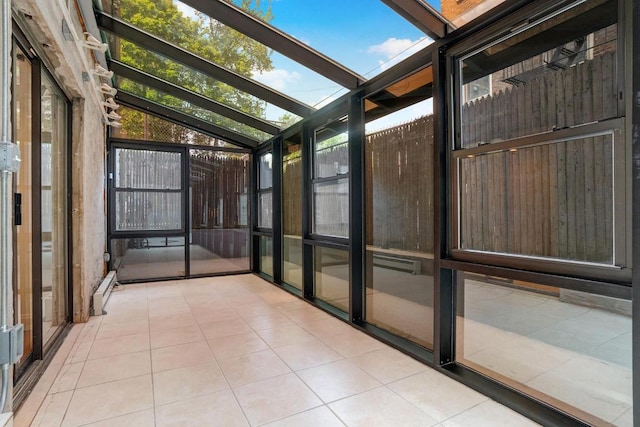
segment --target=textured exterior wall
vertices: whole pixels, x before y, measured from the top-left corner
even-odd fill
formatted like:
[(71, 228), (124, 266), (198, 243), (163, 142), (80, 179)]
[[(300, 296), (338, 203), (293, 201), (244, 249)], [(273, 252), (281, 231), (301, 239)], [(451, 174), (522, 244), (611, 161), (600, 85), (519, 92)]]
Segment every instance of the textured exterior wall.
[[(38, 54), (63, 90), (72, 101), (71, 166), (72, 171), (71, 188), (72, 229), (71, 244), (72, 248), (73, 322), (84, 322), (89, 318), (90, 298), (105, 274), (105, 264), (103, 260), (106, 239), (104, 185), (105, 127), (102, 121), (102, 109), (94, 85), (100, 84), (95, 81), (84, 81), (82, 73), (95, 65), (90, 53), (75, 40), (66, 40), (62, 31), (62, 20), (67, 21), (73, 27), (73, 19), (70, 13), (64, 9), (66, 2), (50, 0), (23, 0), (13, 3), (14, 14), (24, 25), (31, 42), (42, 49)], [(74, 29), (79, 39), (83, 37), (80, 29)]]

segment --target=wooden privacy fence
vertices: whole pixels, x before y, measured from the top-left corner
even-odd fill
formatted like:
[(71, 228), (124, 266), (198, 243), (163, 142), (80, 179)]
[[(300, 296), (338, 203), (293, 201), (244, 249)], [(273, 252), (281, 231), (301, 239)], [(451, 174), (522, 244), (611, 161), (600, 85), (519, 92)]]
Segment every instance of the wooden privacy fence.
[[(611, 262), (613, 254), (613, 165), (612, 138), (608, 135), (553, 143), (532, 147), (523, 147), (515, 151), (491, 153), (460, 159), (461, 185), (461, 247), (471, 249), (537, 256), (546, 256), (592, 262)], [(566, 70), (550, 71), (523, 86), (513, 88), (471, 103), (462, 109), (462, 136), (465, 146), (471, 146), (617, 117), (617, 92), (614, 53), (607, 53)]]

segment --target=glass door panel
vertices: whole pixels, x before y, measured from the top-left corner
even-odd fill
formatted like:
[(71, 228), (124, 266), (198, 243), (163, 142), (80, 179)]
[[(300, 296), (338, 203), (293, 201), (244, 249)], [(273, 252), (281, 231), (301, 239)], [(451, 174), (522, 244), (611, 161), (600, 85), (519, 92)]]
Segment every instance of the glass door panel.
[(191, 216), (190, 245), (190, 274), (196, 275), (249, 270), (249, 205), (248, 189), (249, 183), (250, 155), (244, 153), (235, 153), (193, 149), (189, 151), (190, 159), (190, 194)]
[(42, 280), (42, 307), (43, 345), (47, 343), (59, 326), (67, 322), (67, 290), (68, 286), (67, 263), (67, 170), (66, 166), (68, 133), (67, 128), (67, 102), (46, 75), (42, 75), (41, 95), (41, 145), (40, 149), (41, 161), (41, 222)]
[[(13, 79), (14, 83), (13, 93), (14, 101), (14, 138), (20, 149), (21, 165), (19, 172), (15, 176), (15, 187), (16, 197), (21, 197), (22, 202), (21, 217), (21, 223), (16, 226), (15, 255), (14, 263), (15, 269), (16, 289), (14, 298), (15, 316), (14, 322), (24, 324), (24, 352), (20, 363), (22, 364), (29, 359), (33, 351), (34, 324), (33, 313), (33, 249), (32, 204), (32, 76), (32, 65), (26, 56), (19, 48), (15, 46)], [(20, 365), (18, 371), (22, 370)]]

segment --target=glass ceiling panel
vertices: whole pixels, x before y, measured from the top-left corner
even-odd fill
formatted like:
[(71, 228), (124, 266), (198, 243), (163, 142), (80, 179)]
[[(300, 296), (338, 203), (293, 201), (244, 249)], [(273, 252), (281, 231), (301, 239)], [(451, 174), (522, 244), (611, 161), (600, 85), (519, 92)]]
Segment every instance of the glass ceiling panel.
[[(144, 31), (246, 77), (260, 82), (276, 90), (310, 106), (319, 105), (324, 99), (337, 97), (336, 92), (343, 87), (301, 65), (287, 59), (282, 55), (240, 33), (177, 1), (122, 0), (116, 1), (104, 1), (103, 10)], [(115, 46), (110, 46), (111, 55), (139, 68), (141, 64), (148, 55), (144, 49), (127, 51), (132, 48), (123, 42), (121, 51)], [(283, 119), (277, 110), (268, 107), (262, 116), (260, 111), (244, 111), (275, 122), (290, 121), (289, 117)], [(146, 66), (148, 72), (155, 74), (149, 67), (160, 65), (149, 62)]]
[(112, 136), (115, 138), (122, 138), (149, 141), (174, 143), (196, 145), (212, 147), (235, 148), (239, 147), (224, 140), (206, 135), (188, 128), (149, 114), (123, 106), (117, 111), (121, 118), (122, 128), (112, 128)]
[(269, 121), (282, 128), (301, 120), (298, 116), (270, 103), (215, 79), (209, 76), (159, 54), (147, 50), (136, 44), (112, 35), (109, 38), (109, 48), (112, 58), (141, 71), (175, 84), (228, 106), (246, 113)]
[[(261, 13), (258, 17), (310, 47), (368, 79), (376, 75), (433, 42), (425, 34), (382, 2), (377, 0), (338, 0), (308, 1), (294, 0), (262, 1), (252, 0), (252, 6), (258, 5)], [(232, 0), (235, 5), (241, 7), (248, 0)], [(285, 69), (278, 61), (274, 60), (275, 69)], [(188, 7), (176, 1), (180, 8), (187, 11)], [(439, 0), (437, 4), (439, 11)]]
[(265, 141), (272, 137), (272, 135), (204, 109), (190, 103), (165, 92), (160, 91), (145, 85), (122, 77), (117, 77), (118, 89), (174, 109), (199, 119), (259, 141)]

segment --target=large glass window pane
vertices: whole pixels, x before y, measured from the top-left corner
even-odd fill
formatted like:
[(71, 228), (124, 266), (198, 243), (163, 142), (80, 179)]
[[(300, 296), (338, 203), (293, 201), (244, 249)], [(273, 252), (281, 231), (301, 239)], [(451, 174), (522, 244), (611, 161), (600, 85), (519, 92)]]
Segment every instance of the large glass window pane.
[(42, 236), (42, 300), (43, 344), (47, 343), (59, 326), (67, 321), (67, 252), (67, 193), (68, 186), (67, 182), (68, 110), (68, 103), (64, 97), (44, 73), (42, 77), (41, 102), (41, 218)]
[(316, 130), (314, 150), (314, 178), (324, 178), (348, 174), (348, 162), (349, 158), (348, 147), (348, 134), (346, 131), (346, 121), (337, 121), (326, 127)]
[(258, 227), (263, 228), (272, 228), (273, 214), (273, 199), (271, 189), (273, 184), (272, 153), (271, 152), (259, 155), (258, 164)]
[(183, 236), (168, 236), (164, 237), (111, 239), (111, 252), (119, 281), (146, 280), (156, 278), (179, 277), (185, 277), (185, 241)]
[(459, 60), (461, 86), (460, 139), (459, 148), (468, 148), (603, 120), (618, 116), (618, 101), (617, 14), (617, 1), (610, 0), (602, 2), (577, 2), (575, 7), (554, 16), (530, 28), (513, 32), (509, 37), (502, 38)]
[(424, 172), (433, 169), (433, 137), (432, 94), (433, 72), (431, 66), (427, 66), (365, 99), (364, 103), (366, 120), (365, 157), (366, 281), (365, 319), (369, 323), (428, 348), (433, 348), (433, 175)]
[(273, 276), (273, 239), (270, 237), (260, 236), (259, 240), (260, 244), (260, 260), (259, 264), (261, 272), (269, 276)]
[(189, 151), (190, 159), (191, 210), (190, 271), (193, 275), (249, 270), (249, 256), (248, 199), (250, 155), (243, 153), (229, 153), (194, 149)]
[(460, 247), (464, 249), (542, 257), (607, 264), (613, 264), (614, 248), (613, 160), (614, 152), (614, 131), (602, 135), (586, 138), (579, 137), (460, 158)]
[(631, 301), (605, 297), (593, 294), (498, 278), (459, 273), (461, 281), (458, 287), (458, 310), (456, 326), (456, 355), (458, 362), (552, 405), (593, 425), (600, 426), (609, 425), (632, 426), (632, 334)]
[(321, 300), (346, 312), (349, 312), (349, 254), (347, 250), (338, 249), (316, 246), (314, 250), (315, 292), (315, 296)]
[(32, 65), (23, 51), (14, 44), (13, 93), (14, 131), (12, 135), (20, 150), (21, 164), (19, 171), (14, 176), (16, 193), (20, 194), (22, 202), (22, 224), (16, 227), (15, 247), (17, 287), (14, 297), (15, 322), (24, 324), (24, 351), (20, 362), (28, 362), (33, 350), (34, 323), (33, 302), (33, 229), (32, 218), (33, 206), (32, 202), (33, 196), (32, 165), (33, 135), (32, 96), (33, 92), (32, 71)]
[(283, 244), (283, 281), (297, 288), (302, 290), (302, 172), (301, 141), (300, 135), (298, 135), (283, 142), (284, 150), (282, 176), (282, 188)]
[(179, 230), (183, 227), (182, 162), (181, 153), (138, 149), (132, 149), (116, 148), (115, 153), (115, 231), (169, 230)]
[(259, 172), (259, 189), (268, 189), (272, 187), (273, 178), (272, 161), (272, 153), (269, 152), (264, 154), (259, 157), (259, 166), (258, 164)]
[(349, 179), (344, 179), (335, 180), (313, 184), (314, 219), (313, 224), (313, 231), (317, 234), (340, 237), (349, 237)]
[(263, 228), (272, 228), (272, 192), (271, 191), (267, 192), (263, 192), (259, 193), (258, 200), (258, 227)]
[(405, 122), (416, 114), (412, 120), (403, 125), (393, 125), (367, 135), (365, 140), (366, 226), (366, 321), (427, 348), (432, 348), (433, 342), (433, 204), (434, 200), (432, 175), (424, 172), (433, 169), (433, 116), (417, 117), (417, 112), (429, 112), (411, 107), (379, 119), (378, 124)]

